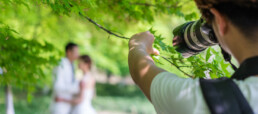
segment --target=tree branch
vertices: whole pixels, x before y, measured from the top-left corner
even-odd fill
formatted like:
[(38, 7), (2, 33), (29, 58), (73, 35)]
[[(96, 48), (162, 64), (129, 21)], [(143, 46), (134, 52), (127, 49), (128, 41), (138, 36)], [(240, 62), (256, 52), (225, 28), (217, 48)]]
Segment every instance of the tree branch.
[(130, 38), (119, 35), (105, 28), (96, 22), (92, 20), (92, 19), (87, 16), (80, 13), (78, 14), (83, 17), (89, 21), (91, 23), (103, 30), (109, 34), (117, 37), (123, 39), (130, 39)]
[[(158, 7), (163, 5), (158, 4), (144, 3), (136, 2), (134, 3), (129, 3), (132, 5), (137, 5), (149, 7)], [(176, 3), (174, 4), (169, 6), (165, 6), (165, 5), (162, 7), (171, 8), (178, 8), (178, 3)]]
[[(120, 35), (118, 35), (111, 31), (105, 28), (99, 24), (97, 23), (87, 16), (83, 15), (80, 13), (79, 13), (82, 17), (86, 18), (89, 22), (95, 25), (106, 32), (110, 34), (108, 35), (112, 35), (118, 37), (116, 38), (127, 39), (131, 39)], [(172, 65), (174, 66), (180, 71), (187, 76), (191, 78), (194, 78), (194, 76), (192, 76), (189, 74), (185, 72), (180, 68), (183, 67), (192, 67), (190, 66), (178, 66), (176, 65), (168, 59), (166, 57), (162, 56), (160, 56)]]
[(165, 57), (163, 56), (161, 56), (161, 57), (172, 65), (174, 66), (180, 71), (187, 76), (191, 78), (193, 78), (195, 77), (187, 73), (180, 68), (180, 66), (178, 66)]

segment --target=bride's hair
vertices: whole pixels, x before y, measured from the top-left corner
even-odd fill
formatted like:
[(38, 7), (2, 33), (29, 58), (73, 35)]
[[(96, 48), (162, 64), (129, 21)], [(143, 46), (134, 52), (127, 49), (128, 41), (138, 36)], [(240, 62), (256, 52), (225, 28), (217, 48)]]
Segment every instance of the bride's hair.
[(80, 60), (89, 65), (90, 70), (91, 68), (92, 62), (91, 58), (87, 55), (81, 55), (79, 58)]

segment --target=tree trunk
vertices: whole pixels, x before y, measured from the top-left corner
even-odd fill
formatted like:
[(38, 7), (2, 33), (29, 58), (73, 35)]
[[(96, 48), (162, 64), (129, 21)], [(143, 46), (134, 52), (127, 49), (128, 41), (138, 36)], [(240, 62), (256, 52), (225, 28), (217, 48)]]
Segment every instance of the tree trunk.
[(8, 84), (5, 88), (5, 92), (6, 100), (5, 98), (6, 102), (6, 114), (15, 114), (13, 102), (13, 98), (11, 86), (9, 85)]

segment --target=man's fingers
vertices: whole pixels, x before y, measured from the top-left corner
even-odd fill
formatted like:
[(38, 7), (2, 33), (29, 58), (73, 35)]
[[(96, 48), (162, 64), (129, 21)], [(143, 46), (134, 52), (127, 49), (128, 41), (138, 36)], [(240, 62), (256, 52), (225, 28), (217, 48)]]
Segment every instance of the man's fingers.
[(153, 54), (156, 55), (160, 55), (159, 51), (157, 49), (153, 48)]
[(178, 45), (181, 41), (180, 37), (179, 36), (175, 36), (173, 39), (172, 43), (174, 47), (175, 46)]
[(180, 39), (179, 38), (179, 36), (175, 36), (173, 39), (173, 41)]
[(173, 46), (176, 46), (178, 43), (179, 42), (173, 42)]

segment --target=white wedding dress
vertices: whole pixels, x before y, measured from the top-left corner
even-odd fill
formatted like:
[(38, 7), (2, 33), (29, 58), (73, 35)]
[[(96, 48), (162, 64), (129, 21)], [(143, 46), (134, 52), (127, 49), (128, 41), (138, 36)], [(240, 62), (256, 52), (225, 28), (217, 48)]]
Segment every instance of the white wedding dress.
[[(94, 95), (94, 88), (86, 88), (84, 91), (83, 98), (82, 102), (74, 107), (73, 112), (72, 110), (72, 114), (96, 114), (96, 112), (92, 105), (92, 99)], [(84, 81), (87, 86), (87, 84), (88, 82), (91, 77), (89, 77), (91, 76), (86, 74), (83, 78), (82, 81)]]

